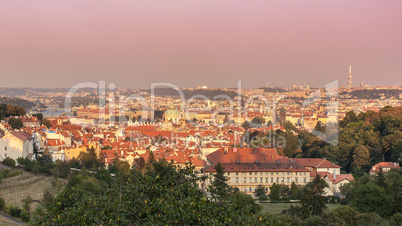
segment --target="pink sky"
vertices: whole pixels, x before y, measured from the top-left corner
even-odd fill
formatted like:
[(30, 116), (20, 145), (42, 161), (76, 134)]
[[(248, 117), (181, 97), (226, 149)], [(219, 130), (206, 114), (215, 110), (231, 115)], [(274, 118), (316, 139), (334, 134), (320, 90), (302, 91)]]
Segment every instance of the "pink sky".
[(359, 86), (361, 80), (370, 85), (402, 85), (402, 1), (356, 1), (341, 0), (337, 1), (270, 1), (266, 0), (244, 1), (237, 0), (225, 1), (208, 0), (194, 1), (132, 1), (74, 0), (56, 1), (52, 0), (34, 1), (33, 0), (2, 1), (0, 9), (0, 63), (1, 87), (70, 87), (80, 82), (104, 80), (108, 83), (113, 82), (120, 88), (150, 87), (150, 82), (170, 82), (182, 87), (205, 85), (212, 87), (236, 87), (238, 80), (242, 80), (243, 87), (258, 87), (267, 85), (290, 87), (293, 81), (300, 85), (305, 82), (311, 86), (322, 86), (338, 78), (341, 86), (346, 84), (349, 60), (353, 63), (353, 86)]

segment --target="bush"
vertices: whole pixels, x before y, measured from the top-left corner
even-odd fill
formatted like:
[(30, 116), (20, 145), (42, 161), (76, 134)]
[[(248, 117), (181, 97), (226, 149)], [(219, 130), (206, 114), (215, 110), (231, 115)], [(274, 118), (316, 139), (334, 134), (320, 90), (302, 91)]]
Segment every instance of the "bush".
[(265, 195), (261, 195), (260, 197), (259, 195), (259, 200), (268, 200), (268, 197)]
[(3, 174), (3, 177), (7, 178), (8, 177), (13, 177), (19, 175), (20, 175), (24, 172), (20, 171), (13, 171), (9, 172), (5, 172), (7, 173)]
[(1, 196), (0, 198), (0, 210), (4, 210), (3, 209), (5, 206), (5, 202), (3, 198)]
[(401, 226), (402, 224), (402, 213), (395, 213), (390, 219), (389, 221), (390, 225)]
[(17, 160), (18, 164), (22, 167), (24, 167), (24, 170), (29, 171), (31, 171), (35, 165), (35, 162), (28, 159), (29, 158), (24, 158), (20, 157)]
[(54, 198), (48, 190), (46, 190), (43, 194), (43, 196), (42, 203), (46, 206), (51, 205), (49, 204), (53, 203)]
[(9, 157), (5, 158), (2, 162), (3, 165), (11, 167), (15, 167), (16, 163), (17, 162), (13, 159)]
[(20, 215), (21, 219), (25, 222), (28, 222), (30, 219), (30, 213), (28, 211), (24, 210), (20, 213)]
[(12, 217), (16, 217), (17, 218), (21, 217), (21, 211), (23, 211), (19, 208), (15, 206), (11, 205), (9, 205), (7, 210), (8, 214), (12, 216)]
[(303, 225), (310, 226), (319, 226), (324, 225), (324, 223), (323, 219), (319, 216), (311, 216), (303, 220)]
[(56, 171), (57, 171), (58, 177), (62, 178), (66, 178), (69, 177), (70, 173), (70, 166), (69, 162), (63, 161), (58, 161), (55, 169), (53, 170)]
[(376, 213), (364, 213), (360, 214), (358, 218), (359, 218), (358, 223), (360, 225), (384, 225), (385, 223), (383, 219)]
[(348, 203), (347, 199), (344, 198), (340, 200), (340, 204), (343, 205), (348, 205)]
[(333, 223), (341, 225), (355, 225), (357, 224), (358, 216), (359, 212), (355, 209), (349, 206), (342, 206), (330, 212), (330, 216), (332, 223)]

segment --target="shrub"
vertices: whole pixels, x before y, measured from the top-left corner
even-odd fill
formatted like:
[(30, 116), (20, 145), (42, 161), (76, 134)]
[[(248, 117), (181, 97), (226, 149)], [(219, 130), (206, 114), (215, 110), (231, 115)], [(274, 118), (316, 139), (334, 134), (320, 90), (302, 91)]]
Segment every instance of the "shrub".
[(390, 218), (389, 223), (390, 221), (390, 225), (401, 226), (402, 224), (402, 213), (396, 213)]
[(383, 219), (376, 213), (363, 213), (359, 215), (358, 220), (359, 225), (384, 225), (385, 223)]
[(11, 171), (13, 172), (9, 172), (5, 174), (4, 173), (4, 177), (8, 178), (6, 177), (12, 177), (20, 175), (24, 172), (21, 171)]
[(303, 220), (303, 225), (310, 226), (320, 226), (324, 224), (324, 223), (323, 219), (319, 216), (311, 216)]
[(268, 197), (265, 195), (261, 195), (260, 197), (259, 195), (259, 200), (268, 200)]
[(30, 219), (30, 213), (28, 211), (24, 210), (20, 213), (20, 215), (21, 219), (25, 222), (28, 222)]
[(355, 225), (357, 224), (358, 216), (359, 212), (355, 209), (349, 206), (341, 206), (331, 212), (329, 217), (330, 217), (333, 223), (341, 225)]
[(348, 203), (347, 199), (344, 198), (340, 200), (340, 204), (343, 205), (348, 205)]
[(70, 173), (70, 166), (69, 162), (64, 161), (61, 161), (57, 162), (57, 165), (54, 171), (57, 171), (58, 173), (58, 177), (62, 178), (66, 178), (69, 177)]
[(29, 158), (24, 158), (20, 157), (17, 160), (18, 164), (22, 167), (24, 167), (24, 170), (29, 171), (31, 171), (34, 166), (35, 166), (35, 162), (28, 159)]
[(22, 210), (20, 208), (13, 205), (9, 205), (7, 209), (8, 214), (9, 214), (13, 217), (19, 218), (20, 216), (21, 218), (21, 212)]
[(3, 209), (5, 206), (5, 202), (3, 198), (1, 196), (0, 198), (0, 210), (4, 210)]
[(2, 164), (10, 167), (15, 167), (16, 163), (17, 162), (13, 159), (9, 157), (5, 158), (2, 162)]
[(43, 197), (42, 202), (45, 206), (51, 205), (50, 204), (53, 202), (54, 198), (48, 190), (47, 190), (43, 193)]

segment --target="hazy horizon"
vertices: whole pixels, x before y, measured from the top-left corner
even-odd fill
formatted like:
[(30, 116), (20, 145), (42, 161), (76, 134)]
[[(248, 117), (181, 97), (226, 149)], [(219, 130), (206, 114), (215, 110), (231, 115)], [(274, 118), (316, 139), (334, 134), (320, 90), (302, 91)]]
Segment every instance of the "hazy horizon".
[(402, 29), (400, 25), (402, 2), (396, 0), (384, 2), (376, 1), (264, 1), (200, 1), (196, 2), (180, 1), (158, 2), (101, 1), (75, 0), (54, 1), (46, 0), (37, 2), (23, 0), (3, 2), (0, 11), (0, 65), (1, 87), (68, 88), (80, 82), (97, 82), (101, 80), (116, 84), (118, 88), (148, 88), (152, 82), (168, 82), (183, 87), (195, 87), (205, 85), (209, 87), (237, 87), (237, 81), (241, 79), (243, 88), (255, 88), (269, 86), (291, 87), (292, 83), (322, 87), (338, 78), (340, 87), (346, 86), (349, 62), (352, 62), (353, 87), (358, 87), (361, 81), (372, 86), (402, 85)]

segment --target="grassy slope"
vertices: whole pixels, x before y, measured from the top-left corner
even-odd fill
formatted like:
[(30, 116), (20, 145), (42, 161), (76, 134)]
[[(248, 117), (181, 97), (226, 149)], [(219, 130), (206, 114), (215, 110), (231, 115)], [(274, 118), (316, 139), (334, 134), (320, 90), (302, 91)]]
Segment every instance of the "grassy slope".
[[(25, 199), (29, 194), (33, 200), (38, 200), (31, 204), (31, 210), (35, 209), (41, 204), (39, 203), (43, 198), (43, 194), (46, 189), (48, 189), (52, 195), (56, 195), (60, 191), (62, 190), (61, 186), (65, 181), (58, 179), (59, 183), (56, 187), (52, 186), (51, 182), (53, 179), (52, 177), (38, 174), (38, 175), (28, 172), (22, 171), (24, 172), (20, 175), (8, 178), (4, 178), (1, 180), (0, 191), (0, 197), (3, 197), (7, 205), (8, 204), (12, 204), (21, 208), (23, 204), (21, 200)], [(20, 169), (13, 169), (18, 170), (23, 171)], [(3, 165), (1, 168), (5, 168)]]

